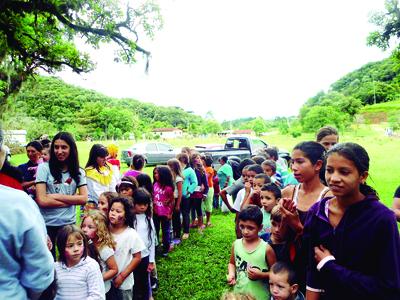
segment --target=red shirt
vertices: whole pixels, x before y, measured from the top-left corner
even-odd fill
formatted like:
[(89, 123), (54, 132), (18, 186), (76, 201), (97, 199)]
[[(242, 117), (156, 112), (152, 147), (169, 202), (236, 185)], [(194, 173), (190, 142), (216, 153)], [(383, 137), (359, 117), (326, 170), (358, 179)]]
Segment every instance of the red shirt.
[(23, 190), (21, 183), (12, 177), (7, 175), (0, 172), (0, 184), (16, 189), (21, 190)]

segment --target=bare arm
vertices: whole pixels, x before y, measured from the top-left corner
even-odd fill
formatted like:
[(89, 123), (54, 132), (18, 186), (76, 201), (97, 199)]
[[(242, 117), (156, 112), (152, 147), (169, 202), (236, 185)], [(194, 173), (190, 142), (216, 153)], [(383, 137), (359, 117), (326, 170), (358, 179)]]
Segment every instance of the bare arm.
[(116, 275), (118, 274), (118, 268), (114, 255), (112, 255), (107, 259), (106, 263), (109, 270), (103, 273), (103, 280), (105, 281), (111, 279)]
[(86, 204), (88, 197), (88, 193), (87, 186), (86, 185), (78, 187), (79, 194), (71, 195), (55, 194), (51, 194), (52, 197), (57, 200), (65, 203), (67, 206), (72, 205), (82, 205)]
[(219, 195), (220, 195), (222, 200), (229, 210), (234, 213), (236, 212), (232, 207), (229, 202), (227, 198), (227, 193), (226, 189), (224, 189), (220, 191)]
[(178, 196), (175, 204), (175, 208), (178, 212), (180, 208), (180, 204), (182, 199), (182, 192), (183, 182), (181, 181), (177, 183)]
[(54, 194), (46, 194), (46, 184), (44, 183), (37, 183), (36, 186), (36, 201), (39, 206), (40, 207), (45, 208), (66, 207), (70, 205), (58, 200), (53, 197)]
[(141, 252), (138, 252), (133, 254), (133, 257), (131, 261), (125, 269), (121, 271), (119, 275), (114, 279), (114, 286), (117, 288), (119, 288), (124, 281), (136, 268), (139, 264), (141, 260)]
[(320, 293), (318, 292), (316, 292), (308, 290), (306, 292), (306, 299), (309, 300), (319, 300), (320, 298)]
[(234, 245), (232, 245), (231, 252), (230, 260), (228, 266), (228, 272), (227, 281), (229, 285), (235, 285), (236, 283), (236, 269), (234, 255)]

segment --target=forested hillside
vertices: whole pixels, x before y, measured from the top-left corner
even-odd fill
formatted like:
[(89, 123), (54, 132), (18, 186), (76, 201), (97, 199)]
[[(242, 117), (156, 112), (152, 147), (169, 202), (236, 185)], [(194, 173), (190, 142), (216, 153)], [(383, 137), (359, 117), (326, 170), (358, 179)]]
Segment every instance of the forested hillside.
[[(324, 124), (330, 124), (343, 128), (353, 121), (355, 115), (359, 112), (361, 108), (367, 105), (392, 101), (400, 99), (400, 63), (398, 59), (391, 57), (378, 62), (369, 63), (339, 79), (339, 80), (332, 84), (328, 92), (320, 92), (312, 98), (308, 99), (301, 109), (299, 115), (301, 124), (304, 130), (312, 132)], [(399, 119), (400, 112), (393, 111), (389, 111), (385, 119), (395, 121)]]
[(78, 140), (88, 138), (98, 139), (127, 137), (133, 133), (137, 138), (150, 132), (153, 128), (166, 127), (176, 127), (195, 134), (203, 132), (217, 132), (222, 128), (216, 120), (202, 118), (178, 107), (164, 107), (138, 101), (134, 99), (117, 99), (105, 96), (97, 92), (70, 85), (57, 78), (37, 76), (35, 80), (25, 82), (20, 92), (9, 102), (11, 106), (5, 121), (5, 127), (12, 129), (28, 129), (28, 138), (35, 138), (44, 133), (51, 134), (60, 130), (66, 130), (72, 132)]

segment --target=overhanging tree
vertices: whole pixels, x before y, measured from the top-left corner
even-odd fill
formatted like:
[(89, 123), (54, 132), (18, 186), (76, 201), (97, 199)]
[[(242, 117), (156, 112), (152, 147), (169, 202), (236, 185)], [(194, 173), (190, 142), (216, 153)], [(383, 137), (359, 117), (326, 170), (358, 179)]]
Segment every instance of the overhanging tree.
[(147, 60), (146, 68), (147, 70), (150, 53), (139, 45), (139, 35), (144, 34), (151, 38), (154, 36), (154, 32), (163, 26), (158, 5), (151, 1), (147, 1), (135, 8), (128, 5), (122, 9), (117, 0), (23, 0), (1, 0), (0, 5), (0, 113), (4, 111), (7, 98), (11, 94), (18, 91), (23, 81), (41, 69), (49, 73), (61, 70), (65, 65), (77, 73), (93, 71), (94, 65), (88, 54), (79, 51), (74, 42), (75, 38), (81, 38), (96, 49), (103, 43), (115, 43), (118, 47), (114, 60), (126, 63), (134, 63), (138, 52), (144, 55)]

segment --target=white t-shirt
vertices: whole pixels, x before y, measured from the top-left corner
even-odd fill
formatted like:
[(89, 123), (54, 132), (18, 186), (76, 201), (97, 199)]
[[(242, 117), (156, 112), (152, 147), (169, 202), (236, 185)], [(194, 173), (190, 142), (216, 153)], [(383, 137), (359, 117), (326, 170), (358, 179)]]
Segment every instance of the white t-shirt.
[[(121, 273), (129, 264), (133, 258), (133, 254), (143, 251), (145, 247), (143, 242), (136, 231), (128, 226), (122, 233), (118, 234), (112, 234), (113, 238), (116, 243), (116, 248), (114, 256), (117, 264), (119, 273)], [(119, 288), (119, 289), (124, 290), (129, 290), (133, 288), (134, 282), (133, 271), (125, 280)]]
[[(233, 209), (234, 209), (238, 212), (242, 211), (241, 210), (241, 206), (244, 200), (245, 193), (245, 187), (238, 192), (237, 196), (233, 205)], [(250, 194), (253, 190), (251, 187)]]
[(155, 229), (154, 224), (152, 219), (150, 219), (150, 223), (151, 227), (152, 228), (150, 237), (149, 238), (148, 229), (148, 223), (146, 219), (146, 215), (144, 214), (137, 214), (136, 216), (136, 220), (135, 229), (144, 243), (145, 247), (145, 248), (141, 253), (141, 257), (143, 258), (149, 256), (149, 261), (150, 263), (155, 262), (155, 247), (156, 243), (155, 234)]
[[(107, 246), (105, 246), (101, 248), (99, 252), (100, 259), (100, 263), (102, 268), (102, 272), (103, 274), (109, 270), (106, 261), (112, 256), (114, 256), (114, 250), (111, 248)], [(104, 281), (105, 291), (106, 294), (110, 289), (111, 287), (111, 279)]]
[(177, 183), (182, 182), (184, 181), (182, 177), (178, 175), (177, 175), (175, 180), (174, 187), (174, 197), (175, 199), (178, 198), (178, 194)]

